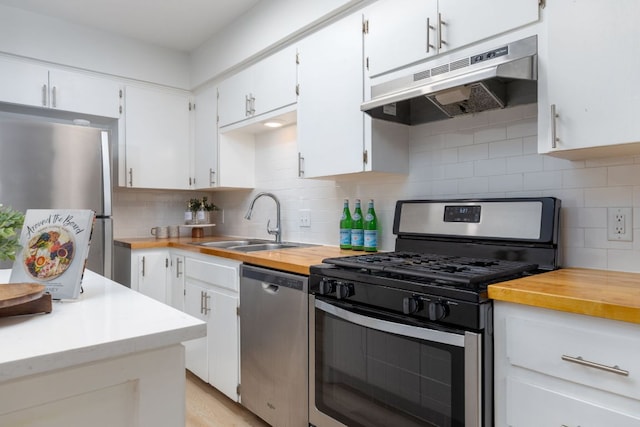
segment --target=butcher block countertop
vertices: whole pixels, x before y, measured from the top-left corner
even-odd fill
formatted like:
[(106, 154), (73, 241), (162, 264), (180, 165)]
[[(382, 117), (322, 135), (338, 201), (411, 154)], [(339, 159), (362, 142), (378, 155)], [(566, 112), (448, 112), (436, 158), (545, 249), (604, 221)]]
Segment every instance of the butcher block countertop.
[(324, 258), (361, 254), (365, 252), (356, 252), (348, 250), (342, 250), (337, 247), (320, 245), (303, 247), (251, 252), (245, 253), (219, 248), (197, 246), (191, 243), (200, 242), (235, 240), (239, 238), (227, 236), (223, 237), (212, 237), (196, 238), (186, 237), (162, 239), (148, 238), (117, 238), (115, 244), (129, 247), (133, 250), (159, 248), (167, 247), (205, 254), (219, 256), (261, 266), (305, 275), (309, 275), (309, 266), (321, 263)]
[(590, 269), (566, 268), (518, 279), (490, 285), (488, 289), (488, 295), (491, 299), (580, 314), (640, 324), (640, 274)]

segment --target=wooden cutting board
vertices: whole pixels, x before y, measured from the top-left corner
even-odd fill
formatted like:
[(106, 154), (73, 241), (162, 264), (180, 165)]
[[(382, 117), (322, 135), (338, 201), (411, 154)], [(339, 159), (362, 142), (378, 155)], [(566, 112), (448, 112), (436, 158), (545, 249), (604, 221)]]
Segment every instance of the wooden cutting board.
[(11, 283), (9, 284), (0, 284), (0, 317), (10, 316), (24, 314), (42, 313), (43, 312), (47, 313), (51, 312), (51, 296), (45, 293), (45, 286), (37, 283)]

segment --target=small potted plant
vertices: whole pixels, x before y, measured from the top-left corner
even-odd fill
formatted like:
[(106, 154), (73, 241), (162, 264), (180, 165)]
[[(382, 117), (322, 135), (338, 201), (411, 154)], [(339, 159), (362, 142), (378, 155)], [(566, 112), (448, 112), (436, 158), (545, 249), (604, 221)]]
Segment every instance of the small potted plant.
[(198, 213), (199, 217), (201, 217), (204, 223), (210, 224), (214, 223), (215, 217), (215, 211), (218, 211), (219, 209), (215, 204), (208, 202), (208, 198), (206, 196), (202, 198), (201, 203), (200, 211)]
[(201, 207), (201, 199), (193, 198), (188, 201), (187, 209), (185, 212), (185, 224), (197, 224), (198, 222), (197, 218), (197, 214)]
[(24, 214), (20, 212), (7, 208), (0, 204), (0, 261), (10, 260), (14, 260), (16, 253), (20, 247), (18, 240), (17, 230), (22, 227), (24, 219)]

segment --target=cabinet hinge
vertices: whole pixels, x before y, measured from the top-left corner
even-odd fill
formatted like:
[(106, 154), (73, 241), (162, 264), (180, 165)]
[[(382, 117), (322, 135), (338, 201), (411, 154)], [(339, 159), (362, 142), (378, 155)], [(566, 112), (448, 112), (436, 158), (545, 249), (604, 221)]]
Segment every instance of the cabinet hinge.
[(296, 53), (296, 57), (295, 58), (296, 64), (300, 64), (300, 54), (298, 53)]
[(369, 22), (368, 20), (364, 20), (362, 27), (362, 31), (364, 34), (368, 34), (369, 32)]
[(295, 91), (296, 95), (300, 95), (300, 86), (301, 85), (297, 84), (296, 85)]
[(363, 160), (364, 164), (367, 164), (368, 162), (368, 151), (366, 150), (364, 150), (363, 155)]

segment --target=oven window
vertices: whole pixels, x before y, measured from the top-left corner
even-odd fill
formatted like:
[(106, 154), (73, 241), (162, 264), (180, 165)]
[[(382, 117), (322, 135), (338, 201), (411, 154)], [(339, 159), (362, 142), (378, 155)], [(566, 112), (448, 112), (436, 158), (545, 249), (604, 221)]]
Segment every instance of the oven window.
[(351, 323), (316, 308), (315, 353), (315, 383), (316, 407), (322, 412), (349, 426), (376, 427), (401, 426), (406, 427), (423, 426), (455, 427), (464, 425), (464, 348), (407, 337), (379, 331)]

